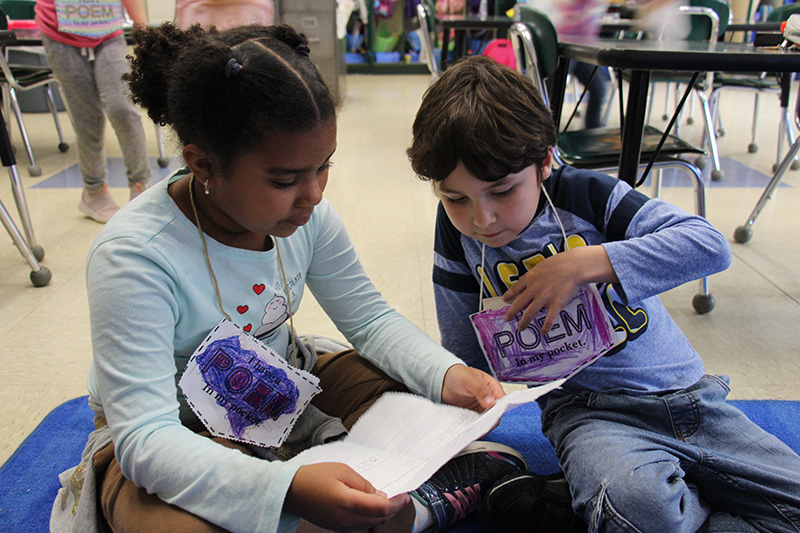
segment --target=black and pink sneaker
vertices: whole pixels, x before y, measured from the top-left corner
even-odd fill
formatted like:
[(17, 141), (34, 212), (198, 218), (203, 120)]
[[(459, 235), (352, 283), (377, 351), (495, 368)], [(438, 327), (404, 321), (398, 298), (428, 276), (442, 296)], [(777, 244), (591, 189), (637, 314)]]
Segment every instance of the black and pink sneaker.
[(413, 492), (428, 504), (435, 518), (437, 531), (442, 531), (445, 527), (479, 509), (484, 496), (498, 480), (512, 473), (526, 470), (527, 466), (521, 454), (512, 448), (498, 443), (477, 440), (468, 446), (439, 469), (429, 480)]

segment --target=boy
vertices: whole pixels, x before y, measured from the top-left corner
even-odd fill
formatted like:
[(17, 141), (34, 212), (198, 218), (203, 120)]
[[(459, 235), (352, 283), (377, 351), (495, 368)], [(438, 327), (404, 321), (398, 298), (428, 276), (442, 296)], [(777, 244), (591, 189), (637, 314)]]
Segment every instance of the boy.
[(572, 492), (573, 510), (587, 522), (590, 531), (800, 531), (800, 457), (724, 401), (729, 390), (726, 377), (705, 376), (702, 361), (658, 299), (658, 293), (725, 269), (731, 262), (728, 241), (705, 220), (657, 199), (650, 199), (610, 176), (567, 166), (554, 169), (552, 151), (557, 139), (550, 113), (527, 78), (486, 58), (472, 57), (450, 68), (426, 93), (413, 127), (413, 142), (408, 152), (415, 173), (432, 183), (441, 200), (436, 223), (434, 286), (442, 344), (469, 364), (488, 369), (468, 317), (479, 310), (479, 297), (500, 296), (511, 304), (505, 319), (522, 312), (521, 329), (544, 307), (549, 311), (539, 329), (546, 334), (565, 305), (584, 284), (596, 283), (612, 323), (624, 339), (608, 353), (541, 400), (543, 432), (553, 444)]

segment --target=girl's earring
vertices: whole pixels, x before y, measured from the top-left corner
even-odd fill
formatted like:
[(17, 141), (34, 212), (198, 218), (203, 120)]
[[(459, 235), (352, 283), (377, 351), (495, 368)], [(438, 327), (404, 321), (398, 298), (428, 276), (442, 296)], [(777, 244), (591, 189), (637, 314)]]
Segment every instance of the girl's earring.
[(208, 181), (204, 181), (206, 182), (203, 182), (204, 188), (204, 193), (208, 196), (210, 192), (209, 188)]

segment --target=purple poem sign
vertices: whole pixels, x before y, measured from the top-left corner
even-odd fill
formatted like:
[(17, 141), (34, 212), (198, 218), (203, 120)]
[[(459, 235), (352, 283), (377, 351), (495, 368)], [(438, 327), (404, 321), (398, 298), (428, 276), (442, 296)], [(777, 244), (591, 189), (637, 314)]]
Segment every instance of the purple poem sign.
[(197, 356), (197, 363), (206, 386), (203, 391), (213, 395), (218, 405), (224, 407), (231, 429), (235, 436), (241, 439), (247, 427), (259, 424), (268, 419), (276, 420), (281, 415), (295, 413), (299, 392), (298, 388), (283, 369), (270, 365), (260, 358), (256, 352), (242, 348), (238, 336), (233, 336), (211, 342), (204, 351)]
[(501, 309), (483, 311), (470, 316), (471, 320), (487, 360), (496, 378), (501, 381), (539, 385), (558, 379), (566, 379), (593, 362), (615, 346), (614, 333), (597, 290), (594, 286), (584, 286), (578, 294), (560, 313), (551, 330), (544, 335), (540, 329), (548, 312), (544, 308), (524, 330), (518, 331), (519, 315), (510, 321), (506, 321), (504, 316), (508, 306)]

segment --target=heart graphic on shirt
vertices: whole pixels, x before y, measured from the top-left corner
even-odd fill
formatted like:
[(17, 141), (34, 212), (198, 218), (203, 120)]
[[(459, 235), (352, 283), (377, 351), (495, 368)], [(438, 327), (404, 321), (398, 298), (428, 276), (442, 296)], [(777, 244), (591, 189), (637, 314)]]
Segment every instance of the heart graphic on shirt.
[(244, 331), (249, 333), (250, 332), (252, 328), (252, 324), (248, 323), (247, 325), (243, 327), (243, 329)]
[(250, 307), (246, 305), (242, 305), (237, 307), (237, 311), (241, 314), (244, 314), (249, 308)]
[(255, 284), (257, 285), (253, 285), (253, 289), (256, 294), (259, 295), (265, 290), (265, 285), (263, 284)]

